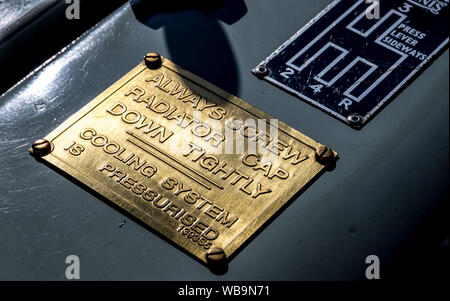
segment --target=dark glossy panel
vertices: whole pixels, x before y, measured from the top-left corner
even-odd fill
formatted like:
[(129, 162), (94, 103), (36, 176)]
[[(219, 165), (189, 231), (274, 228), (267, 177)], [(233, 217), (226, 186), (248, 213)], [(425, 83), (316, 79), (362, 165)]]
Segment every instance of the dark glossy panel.
[(18, 30), (29, 22), (35, 17), (44, 12), (49, 7), (57, 2), (57, 0), (7, 0), (5, 1), (0, 1), (0, 42), (8, 36)]
[[(60, 50), (93, 26), (126, 1), (127, 0), (80, 0), (67, 3), (63, 0), (56, 1), (12, 0), (0, 1), (0, 23), (4, 23), (8, 29), (8, 36), (4, 36), (3, 40), (0, 31), (0, 70), (2, 70), (2, 79), (0, 83), (0, 95), (27, 74), (42, 64)], [(74, 3), (79, 3), (79, 19), (68, 19), (65, 12), (73, 12)], [(7, 20), (2, 19), (3, 15)]]

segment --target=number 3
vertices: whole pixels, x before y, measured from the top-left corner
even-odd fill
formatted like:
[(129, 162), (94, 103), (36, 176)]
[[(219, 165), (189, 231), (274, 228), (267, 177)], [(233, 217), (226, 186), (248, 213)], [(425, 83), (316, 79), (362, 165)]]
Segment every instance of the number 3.
[(408, 13), (413, 6), (411, 4), (405, 3), (404, 3), (403, 7), (399, 7), (398, 9), (399, 11), (404, 13)]

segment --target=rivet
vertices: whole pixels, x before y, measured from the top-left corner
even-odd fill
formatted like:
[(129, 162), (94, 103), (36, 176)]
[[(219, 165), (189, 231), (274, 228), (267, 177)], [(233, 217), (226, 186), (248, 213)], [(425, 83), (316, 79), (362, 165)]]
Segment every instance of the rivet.
[(209, 264), (216, 264), (222, 262), (226, 259), (226, 256), (222, 248), (212, 248), (208, 250), (206, 254), (206, 259)]
[(363, 122), (363, 118), (358, 114), (352, 114), (348, 116), (347, 115), (347, 120), (350, 125), (355, 128), (359, 128), (361, 127)]
[(270, 70), (264, 65), (258, 65), (254, 70), (253, 68), (252, 73), (258, 77), (258, 78), (262, 78), (270, 74)]
[(159, 54), (155, 52), (151, 52), (146, 54), (144, 59), (145, 61), (146, 66), (150, 69), (156, 69), (160, 68), (162, 64), (162, 60), (160, 54)]
[(330, 161), (334, 158), (334, 152), (329, 148), (325, 146), (319, 146), (316, 150), (316, 159), (319, 163), (324, 164), (328, 163)]
[(33, 155), (42, 156), (44, 156), (52, 152), (53, 148), (53, 144), (49, 141), (45, 139), (39, 139), (33, 142), (31, 150)]

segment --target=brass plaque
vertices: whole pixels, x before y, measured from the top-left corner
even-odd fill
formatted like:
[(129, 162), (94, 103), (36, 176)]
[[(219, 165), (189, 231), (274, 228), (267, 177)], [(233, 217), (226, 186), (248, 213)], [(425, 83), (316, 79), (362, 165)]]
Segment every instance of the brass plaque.
[[(152, 66), (143, 62), (80, 110), (42, 140), (35, 143), (30, 151), (88, 186), (135, 216), (205, 262), (208, 250), (220, 248), (228, 258), (237, 249), (281, 207), (336, 157), (336, 153), (290, 127), (274, 119), (243, 101), (183, 69), (162, 57), (162, 65)], [(51, 149), (44, 153), (45, 140), (50, 141)]]

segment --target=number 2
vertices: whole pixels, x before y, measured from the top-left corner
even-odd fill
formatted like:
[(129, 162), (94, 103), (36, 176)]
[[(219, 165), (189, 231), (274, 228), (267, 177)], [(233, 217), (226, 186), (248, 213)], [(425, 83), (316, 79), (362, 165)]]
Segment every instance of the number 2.
[(286, 67), (286, 71), (284, 72), (282, 72), (279, 74), (285, 78), (289, 79), (290, 77), (290, 75), (294, 74), (294, 70), (292, 68), (288, 67)]

